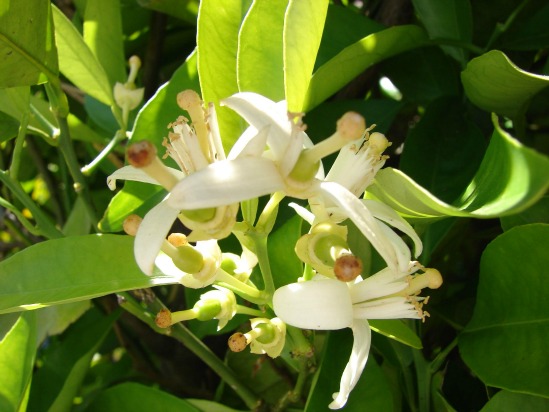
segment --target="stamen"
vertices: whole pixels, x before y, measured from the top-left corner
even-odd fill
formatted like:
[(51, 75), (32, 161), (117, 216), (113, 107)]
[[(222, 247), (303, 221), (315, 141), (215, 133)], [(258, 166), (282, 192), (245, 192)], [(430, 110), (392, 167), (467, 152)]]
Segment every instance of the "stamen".
[(368, 142), (370, 150), (379, 155), (388, 147), (392, 144), (383, 134), (378, 132), (375, 132), (370, 135)]
[(127, 154), (128, 162), (133, 166), (141, 169), (166, 189), (169, 191), (174, 187), (178, 180), (162, 162), (157, 156), (157, 151), (155, 146), (150, 142), (145, 140), (130, 145), (127, 149)]
[(437, 289), (442, 285), (443, 281), (442, 277), (439, 271), (435, 269), (429, 268), (422, 274), (416, 275), (412, 277), (410, 281), (408, 287), (399, 293), (402, 296), (411, 296), (419, 294), (423, 288)]
[(351, 255), (343, 255), (338, 258), (335, 262), (334, 268), (334, 272), (337, 279), (344, 282), (349, 282), (354, 280), (363, 272), (363, 267), (361, 259), (355, 256)]
[(188, 244), (177, 247), (173, 246), (169, 241), (164, 241), (161, 247), (161, 250), (172, 259), (174, 264), (182, 271), (189, 274), (194, 274), (200, 272), (204, 266), (204, 256), (192, 246)]
[(174, 247), (178, 247), (186, 245), (188, 245), (187, 237), (184, 234), (180, 233), (173, 233), (169, 235), (167, 239), (169, 243), (173, 245)]
[(128, 63), (129, 61), (130, 71), (128, 77), (127, 83), (134, 83), (137, 76), (138, 71), (141, 66), (141, 61), (139, 57), (135, 55), (134, 55), (129, 58)]
[(179, 93), (177, 96), (177, 102), (180, 107), (188, 112), (191, 118), (195, 132), (199, 140), (202, 153), (209, 160), (210, 164), (213, 160), (210, 158), (208, 136), (208, 129), (205, 120), (205, 116), (201, 98), (194, 90), (187, 90)]

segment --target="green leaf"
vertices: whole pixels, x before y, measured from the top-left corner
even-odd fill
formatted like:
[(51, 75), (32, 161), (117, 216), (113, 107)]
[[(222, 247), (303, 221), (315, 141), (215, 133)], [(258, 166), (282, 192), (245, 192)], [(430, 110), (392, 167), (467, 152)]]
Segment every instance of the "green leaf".
[(163, 391), (140, 384), (136, 383), (124, 383), (106, 390), (97, 397), (86, 410), (88, 412), (118, 412), (122, 410), (126, 410), (134, 412), (148, 412), (158, 410), (188, 412), (200, 412), (201, 409), (199, 409), (188, 402)]
[(84, 314), (91, 306), (91, 300), (84, 300), (76, 302), (52, 306), (39, 309), (35, 311), (37, 318), (37, 342), (43, 342), (47, 337), (60, 334)]
[(53, 18), (55, 26), (55, 40), (58, 51), (60, 70), (73, 84), (88, 94), (106, 105), (111, 106), (115, 104), (113, 96), (113, 85), (111, 85), (103, 68), (84, 41), (81, 35), (72, 24), (60, 10), (53, 6)]
[(549, 399), (520, 393), (515, 393), (502, 390), (494, 395), (486, 405), (482, 408), (480, 412), (514, 412), (522, 410), (525, 411), (544, 411), (549, 410)]
[(442, 98), (434, 101), (426, 108), (423, 116), (418, 124), (410, 130), (405, 142), (405, 146), (400, 159), (400, 170), (441, 200), (451, 202), (457, 199), (473, 178), (481, 163), (485, 148), (485, 141), (481, 130), (467, 117), (460, 98)]
[(387, 58), (416, 47), (424, 46), (427, 42), (427, 37), (424, 31), (417, 26), (409, 25), (402, 25), (389, 28), (369, 35), (342, 50), (340, 53), (323, 65), (313, 74), (305, 98), (303, 110), (308, 111), (318, 105), (340, 89), (369, 67)]
[(524, 146), (500, 128), (494, 115), (494, 133), (479, 169), (460, 199), (452, 205), (445, 203), (434, 196), (400, 171), (390, 168), (383, 169), (377, 174), (374, 182), (368, 189), (369, 195), (391, 206), (405, 217), (427, 221), (437, 220), (445, 216), (456, 216), (486, 218), (497, 217), (517, 213), (527, 208), (541, 198), (549, 187), (549, 159), (533, 150)]
[(46, 349), (42, 367), (35, 374), (29, 400), (29, 410), (40, 412), (45, 411), (65, 411), (70, 410), (90, 367), (91, 360), (109, 331), (114, 321), (118, 316), (119, 312), (114, 312), (109, 316), (105, 316), (95, 309), (89, 311), (67, 330), (60, 344), (54, 344)]
[[(419, 18), (425, 27), (431, 39), (437, 39), (452, 40), (467, 44), (472, 41), (473, 26), (471, 6), (469, 0), (448, 0), (443, 2), (438, 0), (412, 0), (415, 9)], [(464, 65), (467, 61), (468, 51), (462, 47), (452, 46), (442, 46), (443, 50)]]
[(157, 285), (176, 283), (176, 279), (157, 272), (151, 276), (144, 275), (136, 265), (133, 254), (133, 239), (128, 236), (106, 235), (88, 235), (52, 240), (36, 244), (16, 254), (0, 263), (0, 313), (4, 313), (27, 309), (33, 309), (54, 304), (74, 302), (121, 291), (150, 287)]
[(26, 405), (28, 398), (28, 392), (31, 381), (36, 349), (36, 322), (34, 313), (28, 312), (24, 312), (20, 317), (0, 343), (0, 410), (8, 412), (11, 411), (17, 412), (26, 410)]
[(123, 38), (120, 0), (95, 0), (86, 2), (83, 30), (83, 37), (85, 42), (97, 60), (105, 70), (111, 86), (118, 82), (124, 83), (127, 79), (126, 66), (123, 47)]
[[(353, 337), (349, 328), (335, 332), (330, 332), (328, 336), (325, 349), (322, 355), (322, 361), (313, 382), (305, 408), (305, 412), (311, 412), (328, 410), (328, 405), (332, 400), (332, 394), (339, 391), (341, 375), (350, 357)], [(393, 411), (393, 397), (388, 383), (382, 371), (370, 352), (366, 366), (357, 384), (351, 393), (348, 401), (344, 408), (345, 411), (352, 411), (361, 412), (365, 410), (378, 411)]]
[(8, 115), (1, 111), (0, 112), (0, 143), (10, 140), (16, 136), (17, 136), (19, 128), (19, 123), (12, 117)]
[(75, 202), (72, 209), (70, 214), (66, 221), (62, 231), (65, 236), (71, 236), (84, 235), (89, 234), (92, 224), (86, 205), (84, 201), (81, 197), (78, 197)]
[(494, 50), (470, 61), (461, 76), (463, 85), (468, 98), (476, 105), (484, 110), (497, 113), (514, 119), (525, 111), (530, 100), (534, 95), (549, 85), (549, 77), (532, 74), (522, 70), (512, 63), (506, 55), (500, 51)]
[(290, 0), (286, 13), (283, 32), (284, 56), (284, 74), (285, 94), (289, 111), (298, 112), (304, 111), (306, 94), (310, 83), (326, 17), (328, 5), (328, 0)]
[(277, 288), (287, 284), (296, 282), (298, 277), (302, 276), (303, 266), (294, 251), (295, 245), (301, 234), (302, 219), (296, 215), (289, 219), (269, 236), (268, 243), (269, 260), (274, 279), (275, 285)]
[(2, 56), (2, 63), (0, 67), (0, 88), (40, 84), (57, 77), (57, 53), (54, 45), (50, 3), (40, 0), (31, 0), (23, 2), (16, 0), (3, 0), (0, 6), (0, 56)]
[(549, 223), (549, 195), (546, 195), (532, 206), (520, 213), (504, 217), (500, 219), (503, 231), (507, 231), (513, 227), (526, 224), (535, 223)]
[(504, 49), (525, 50), (535, 50), (544, 48), (549, 42), (549, 25), (546, 24), (549, 19), (549, 4), (542, 5), (543, 2), (534, 2), (529, 5), (535, 7), (541, 5), (543, 6), (531, 13), (524, 13), (526, 17), (525, 21), (517, 18), (514, 22), (513, 26), (519, 29), (513, 30), (502, 35), (498, 42)]
[(228, 97), (239, 91), (237, 81), (237, 63), (238, 35), (242, 21), (252, 0), (228, 0), (221, 3), (214, 0), (202, 0), (200, 4), (198, 19), (197, 37), (198, 51), (198, 68), (203, 101), (215, 103), (221, 135), (225, 149), (230, 148), (247, 125), (235, 112), (225, 107), (217, 107), (220, 100)]
[(282, 37), (285, 13), (287, 6), (287, 1), (280, 0), (272, 2), (255, 1), (250, 8), (243, 21), (238, 38), (238, 46), (237, 67), (238, 89), (242, 91), (252, 91), (263, 95), (274, 101), (284, 100), (283, 38)]
[(139, 6), (144, 7), (167, 14), (182, 20), (189, 24), (196, 25), (197, 16), (199, 5), (199, 0), (138, 0)]
[(532, 224), (513, 228), (498, 237), (487, 246), (481, 258), (479, 283), (477, 293), (477, 299), (473, 317), (460, 336), (459, 343), (460, 352), (464, 361), (479, 378), (487, 385), (514, 391), (549, 397), (549, 370), (547, 366), (547, 343), (549, 339), (549, 322), (546, 298), (549, 294), (549, 283), (546, 276), (549, 265), (549, 256), (546, 248), (549, 237), (549, 224)]
[(420, 339), (414, 331), (400, 319), (386, 320), (380, 319), (382, 320), (368, 320), (369, 323), (372, 330), (394, 340), (417, 349), (422, 349), (422, 343)]

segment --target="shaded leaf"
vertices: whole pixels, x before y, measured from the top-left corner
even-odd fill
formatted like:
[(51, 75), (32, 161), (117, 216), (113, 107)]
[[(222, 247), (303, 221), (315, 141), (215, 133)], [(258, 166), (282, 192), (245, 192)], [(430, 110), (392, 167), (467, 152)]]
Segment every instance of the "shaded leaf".
[(549, 339), (549, 313), (545, 298), (549, 295), (549, 284), (546, 277), (549, 264), (549, 256), (543, 246), (549, 237), (549, 225), (541, 224), (533, 224), (513, 228), (501, 235), (489, 244), (482, 255), (477, 300), (472, 318), (460, 336), (459, 347), (463, 360), (485, 384), (505, 389), (549, 397), (549, 371), (546, 354), (546, 344)]
[(480, 412), (515, 412), (520, 410), (529, 411), (544, 411), (549, 410), (549, 399), (530, 395), (502, 390), (493, 396), (487, 404), (482, 408)]
[(0, 410), (8, 412), (13, 411), (22, 411), (26, 410), (27, 398), (32, 376), (36, 347), (36, 321), (34, 313), (28, 312), (21, 314), (16, 322), (0, 343)]
[(170, 15), (191, 24), (195, 25), (197, 17), (199, 4), (199, 0), (138, 0), (139, 5), (156, 11)]
[(37, 308), (54, 304), (78, 301), (121, 291), (150, 287), (157, 285), (176, 283), (177, 279), (172, 278), (157, 272), (151, 276), (144, 275), (136, 265), (133, 253), (133, 239), (128, 236), (106, 235), (89, 235), (51, 240), (36, 244), (1, 262), (0, 263), (0, 313)]
[(507, 231), (513, 227), (526, 224), (535, 223), (549, 223), (549, 197), (547, 194), (532, 206), (520, 213), (500, 218), (503, 231)]
[(422, 349), (422, 343), (420, 339), (414, 331), (400, 319), (382, 319), (374, 320), (372, 319), (368, 321), (372, 330), (397, 341), (417, 349)]
[(326, 17), (328, 4), (328, 0), (290, 0), (286, 13), (283, 35), (284, 47), (284, 77), (285, 93), (289, 111), (298, 112), (305, 111), (305, 97), (310, 84), (318, 49), (321, 41), (324, 24)]
[(513, 118), (519, 116), (526, 108), (531, 98), (537, 93), (549, 85), (549, 77), (532, 74), (522, 70), (512, 63), (505, 54), (497, 50), (493, 50), (470, 61), (461, 76), (463, 85), (468, 98), (476, 105), (484, 110)]
[(0, 88), (39, 84), (48, 81), (48, 77), (53, 78), (57, 76), (58, 69), (57, 64), (57, 53), (54, 45), (52, 24), (50, 2), (38, 0), (30, 0), (25, 2), (19, 1), (3, 1), (0, 12), (0, 54), (2, 61), (0, 68)]
[(340, 53), (320, 67), (312, 76), (305, 99), (303, 110), (308, 111), (318, 105), (344, 86), (369, 67), (387, 58), (416, 47), (424, 46), (428, 40), (424, 31), (417, 26), (410, 25), (392, 27), (372, 34), (345, 48)]
[(270, 262), (275, 284), (277, 288), (290, 283), (296, 282), (298, 277), (302, 276), (303, 266), (301, 262), (295, 253), (294, 249), (295, 245), (301, 234), (302, 219), (296, 215), (289, 219), (269, 236), (268, 247)]
[(533, 150), (524, 146), (500, 128), (494, 115), (494, 132), (479, 169), (462, 196), (452, 205), (445, 203), (434, 196), (400, 171), (390, 168), (383, 169), (377, 174), (374, 182), (368, 189), (369, 195), (389, 205), (407, 218), (416, 219), (434, 220), (447, 216), (457, 216), (486, 218), (503, 216), (522, 211), (537, 201), (545, 192), (549, 186), (549, 159)]

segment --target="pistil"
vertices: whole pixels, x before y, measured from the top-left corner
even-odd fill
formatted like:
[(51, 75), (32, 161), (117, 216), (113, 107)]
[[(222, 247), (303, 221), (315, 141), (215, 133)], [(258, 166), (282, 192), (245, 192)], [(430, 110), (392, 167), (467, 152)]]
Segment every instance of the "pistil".
[(158, 157), (156, 147), (150, 142), (144, 140), (130, 145), (127, 150), (127, 157), (130, 164), (136, 168), (142, 169), (145, 173), (155, 180), (167, 190), (170, 191), (178, 181), (177, 177), (174, 176)]

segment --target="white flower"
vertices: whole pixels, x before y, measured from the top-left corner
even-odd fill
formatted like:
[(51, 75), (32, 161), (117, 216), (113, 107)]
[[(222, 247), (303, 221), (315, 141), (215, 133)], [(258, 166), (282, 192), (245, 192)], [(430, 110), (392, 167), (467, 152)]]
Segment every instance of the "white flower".
[(394, 319), (405, 318), (422, 319), (429, 314), (421, 310), (426, 299), (417, 295), (424, 287), (437, 288), (443, 283), (440, 273), (434, 269), (425, 269), (424, 274), (410, 276), (422, 267), (416, 262), (409, 262), (409, 267), (406, 272), (396, 272), (387, 268), (363, 280), (359, 278), (353, 283), (346, 283), (318, 275), (311, 281), (290, 284), (278, 289), (273, 296), (273, 307), (276, 314), (286, 324), (304, 329), (327, 330), (335, 330), (349, 327), (353, 330), (354, 341), (350, 359), (342, 375), (339, 392), (333, 394), (334, 401), (328, 406), (332, 409), (338, 409), (344, 406), (351, 391), (358, 381), (367, 361), (371, 340), (368, 319)]
[[(346, 113), (338, 123), (338, 129), (333, 136), (313, 147), (302, 148), (311, 144), (305, 133), (297, 115), (287, 113), (284, 103), (275, 103), (264, 97), (254, 93), (239, 93), (221, 102), (237, 112), (251, 125), (231, 150), (235, 154), (243, 152), (254, 139), (254, 148), (260, 148), (259, 135), (265, 138), (269, 149), (261, 157), (228, 159), (211, 165), (180, 181), (173, 189), (168, 204), (174, 209), (185, 209), (215, 207), (226, 202), (237, 202), (280, 191), (292, 197), (322, 200), (322, 204), (339, 210), (342, 218), (350, 218), (392, 269), (402, 271), (406, 270), (411, 257), (410, 252), (404, 241), (382, 221), (401, 229), (411, 236), (416, 246), (416, 257), (421, 251), (421, 242), (411, 227), (395, 213), (385, 207), (372, 203), (376, 210), (375, 218), (365, 202), (358, 199), (356, 194), (349, 190), (361, 191), (369, 181), (363, 178), (365, 167), (372, 169), (367, 176), (372, 176), (381, 165), (370, 165), (370, 158), (382, 159), (383, 141), (378, 134), (372, 134), (376, 143), (362, 151), (360, 136), (367, 133), (363, 118), (355, 113)], [(334, 181), (324, 180), (320, 158), (343, 147), (345, 153), (334, 170), (328, 177)], [(348, 150), (356, 150), (357, 162), (365, 166), (353, 171), (343, 166), (352, 155)], [(345, 178), (352, 178), (348, 189), (345, 185)]]

